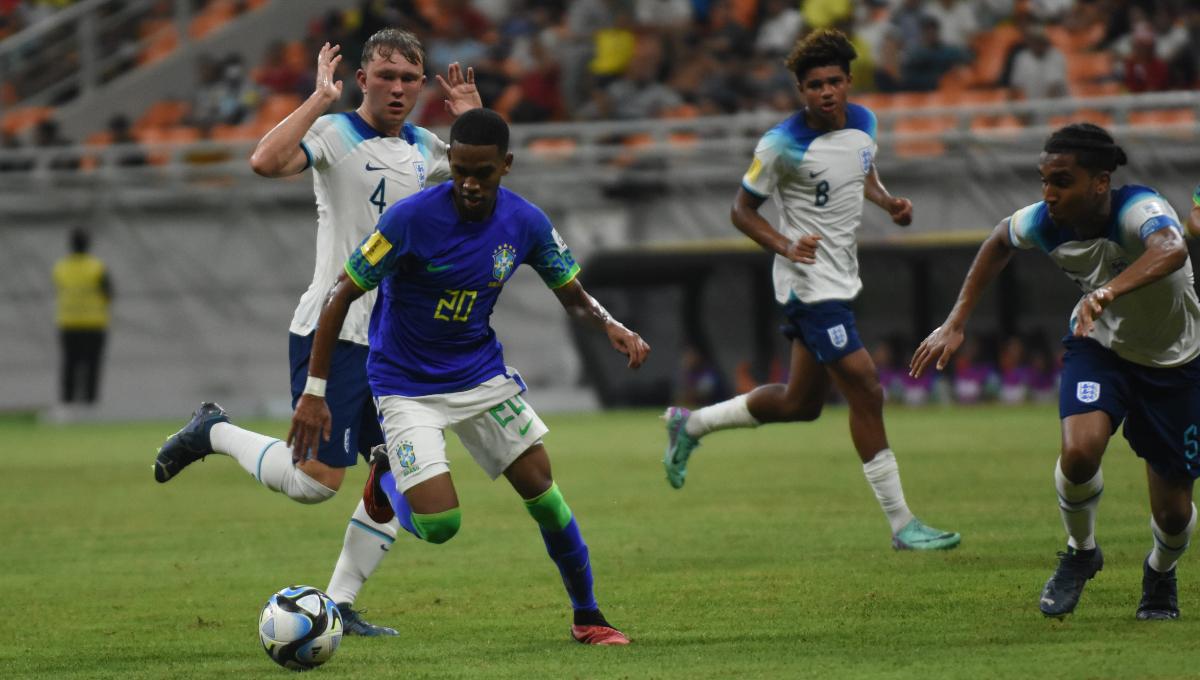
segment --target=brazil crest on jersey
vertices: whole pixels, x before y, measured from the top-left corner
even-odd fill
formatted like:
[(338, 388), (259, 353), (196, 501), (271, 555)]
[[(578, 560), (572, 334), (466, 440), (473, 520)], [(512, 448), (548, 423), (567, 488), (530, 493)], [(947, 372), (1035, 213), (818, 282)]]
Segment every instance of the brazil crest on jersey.
[(551, 290), (567, 284), (575, 278), (580, 268), (544, 213), (517, 194), (500, 187), (492, 216), (483, 222), (462, 222), (454, 206), (451, 181), (410, 196), (387, 209), (374, 231), (351, 255), (344, 269), (362, 290), (381, 289), (370, 320), (368, 376), (374, 395), (423, 396), (467, 390), (505, 372), (502, 347), (488, 321), (502, 288), (520, 263), (532, 266)]

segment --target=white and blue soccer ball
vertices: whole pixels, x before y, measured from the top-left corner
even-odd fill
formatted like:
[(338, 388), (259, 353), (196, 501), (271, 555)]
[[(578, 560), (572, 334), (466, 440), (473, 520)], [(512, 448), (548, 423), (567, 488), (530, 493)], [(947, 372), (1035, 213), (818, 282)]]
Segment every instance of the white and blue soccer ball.
[(258, 629), (260, 640), (268, 656), (283, 667), (297, 671), (309, 670), (325, 663), (333, 656), (340, 644), (343, 632), (343, 621), (336, 604), (322, 590), (309, 586), (289, 586), (272, 595), (263, 608), (259, 616)]

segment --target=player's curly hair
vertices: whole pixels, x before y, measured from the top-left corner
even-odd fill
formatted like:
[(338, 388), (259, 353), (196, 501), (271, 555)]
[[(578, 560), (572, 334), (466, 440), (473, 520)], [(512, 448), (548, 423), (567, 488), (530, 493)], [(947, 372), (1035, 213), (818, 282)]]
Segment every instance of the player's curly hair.
[(1043, 152), (1053, 154), (1074, 154), (1079, 166), (1092, 172), (1106, 171), (1111, 172), (1121, 165), (1127, 164), (1128, 160), (1125, 152), (1115, 141), (1111, 134), (1099, 126), (1089, 123), (1075, 123), (1063, 127), (1051, 134), (1045, 143)]
[(475, 146), (497, 146), (500, 154), (507, 154), (509, 142), (509, 127), (502, 117), (494, 111), (486, 108), (476, 108), (468, 111), (458, 117), (452, 125), (450, 132), (450, 144), (458, 143)]
[(785, 62), (788, 69), (794, 74), (798, 81), (803, 81), (805, 75), (810, 69), (826, 66), (840, 66), (848, 75), (850, 71), (850, 64), (857, 56), (857, 52), (845, 34), (838, 30), (825, 28), (814, 31), (797, 42)]
[(402, 55), (411, 63), (424, 66), (425, 54), (422, 44), (415, 34), (403, 30), (391, 28), (384, 28), (371, 35), (364, 45), (361, 58), (361, 67), (365, 70), (370, 62), (377, 56), (385, 60), (390, 58), (393, 53), (398, 52)]

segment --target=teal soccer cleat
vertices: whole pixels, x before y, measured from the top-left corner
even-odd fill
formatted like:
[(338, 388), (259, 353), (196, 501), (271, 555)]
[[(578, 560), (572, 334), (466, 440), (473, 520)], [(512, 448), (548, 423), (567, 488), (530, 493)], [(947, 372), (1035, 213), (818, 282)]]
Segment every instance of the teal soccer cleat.
[(212, 426), (221, 422), (229, 422), (228, 414), (217, 404), (212, 402), (204, 402), (194, 412), (190, 421), (179, 431), (169, 437), (158, 451), (154, 467), (154, 474), (157, 482), (164, 483), (170, 480), (187, 466), (213, 452), (209, 436)]
[(699, 445), (699, 441), (686, 433), (686, 424), (691, 414), (688, 409), (679, 407), (669, 407), (662, 417), (666, 422), (668, 441), (663, 461), (668, 482), (674, 488), (679, 489), (684, 485), (687, 471), (687, 463), (692, 453)]
[(344, 634), (367, 637), (398, 636), (399, 632), (392, 628), (372, 624), (362, 619), (361, 612), (353, 609), (350, 604), (340, 602), (337, 606), (343, 620)]
[(961, 535), (956, 532), (947, 532), (925, 525), (915, 517), (893, 536), (892, 545), (895, 550), (946, 550), (955, 548), (961, 541)]

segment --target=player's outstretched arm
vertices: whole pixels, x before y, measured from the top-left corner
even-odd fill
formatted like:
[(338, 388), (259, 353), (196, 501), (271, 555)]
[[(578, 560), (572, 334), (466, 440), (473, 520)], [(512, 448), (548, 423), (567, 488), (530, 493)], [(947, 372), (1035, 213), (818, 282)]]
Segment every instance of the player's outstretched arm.
[(913, 207), (909, 199), (892, 196), (883, 185), (876, 168), (873, 163), (864, 182), (864, 196), (869, 200), (888, 212), (893, 222), (900, 226), (908, 226), (912, 220)]
[(1005, 219), (997, 226), (981, 246), (966, 276), (957, 300), (945, 322), (929, 334), (920, 344), (910, 361), (910, 376), (919, 377), (930, 364), (936, 362), (937, 371), (943, 370), (953, 354), (963, 342), (966, 322), (983, 292), (1005, 267), (1013, 254), (1014, 248), (1009, 239), (1009, 220)]
[(1174, 228), (1167, 227), (1151, 233), (1145, 240), (1146, 250), (1128, 267), (1106, 284), (1085, 296), (1079, 308), (1074, 331), (1076, 337), (1088, 336), (1094, 328), (1095, 319), (1101, 315), (1106, 307), (1119, 297), (1165, 277), (1182, 267), (1187, 262), (1188, 252), (1182, 234)]
[(629, 358), (628, 367), (635, 370), (644, 363), (650, 351), (650, 347), (637, 333), (632, 331), (616, 320), (583, 287), (577, 279), (553, 290), (570, 317), (585, 321), (604, 331), (615, 349)]
[(731, 210), (731, 220), (738, 229), (765, 249), (787, 258), (791, 261), (802, 264), (814, 264), (817, 247), (821, 237), (817, 235), (806, 235), (791, 243), (787, 238), (773, 227), (758, 211), (766, 199), (754, 195), (740, 187)]
[(469, 110), (482, 107), (482, 100), (476, 87), (473, 68), (469, 67), (464, 72), (459, 63), (455, 62), (449, 65), (446, 79), (439, 74), (435, 76), (445, 95), (444, 106), (447, 112), (456, 117), (461, 115)]
[(339, 53), (340, 47), (326, 42), (318, 54), (315, 90), (300, 106), (270, 131), (260, 140), (250, 158), (250, 165), (257, 174), (267, 177), (280, 177), (294, 175), (304, 170), (308, 159), (300, 146), (304, 136), (318, 118), (335, 102), (341, 97), (343, 81), (333, 79), (342, 57)]
[(334, 347), (351, 303), (365, 293), (343, 272), (329, 294), (318, 321), (309, 362), (309, 374), (305, 389), (297, 403), (287, 438), (287, 443), (292, 449), (294, 458), (297, 462), (316, 456), (320, 443), (329, 440), (331, 433), (331, 415), (324, 398), (325, 384), (329, 376)]

